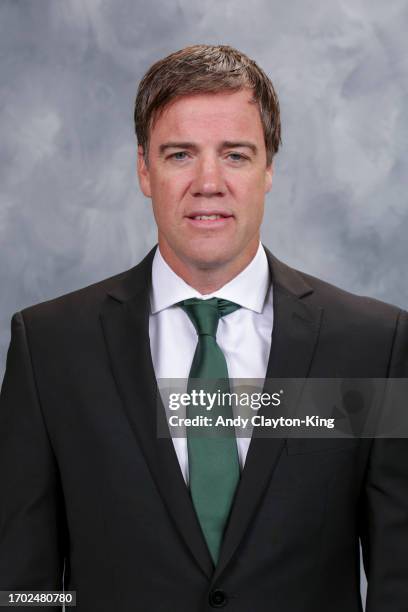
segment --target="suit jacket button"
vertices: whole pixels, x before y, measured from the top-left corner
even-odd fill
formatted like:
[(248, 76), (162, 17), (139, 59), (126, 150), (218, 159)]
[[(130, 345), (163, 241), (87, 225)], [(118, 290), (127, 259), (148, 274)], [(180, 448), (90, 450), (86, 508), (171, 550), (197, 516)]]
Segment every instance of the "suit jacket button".
[(209, 602), (212, 607), (216, 608), (220, 608), (226, 606), (228, 602), (228, 599), (226, 594), (224, 591), (220, 589), (215, 589), (217, 590), (212, 591), (209, 596)]

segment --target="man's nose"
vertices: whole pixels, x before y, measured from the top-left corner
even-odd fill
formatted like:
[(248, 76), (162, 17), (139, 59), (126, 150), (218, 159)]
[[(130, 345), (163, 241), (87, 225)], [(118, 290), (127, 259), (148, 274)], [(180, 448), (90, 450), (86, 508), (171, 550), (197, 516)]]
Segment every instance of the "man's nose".
[(204, 197), (221, 196), (226, 193), (226, 189), (225, 182), (219, 160), (212, 158), (204, 158), (198, 161), (195, 174), (191, 186), (192, 195)]

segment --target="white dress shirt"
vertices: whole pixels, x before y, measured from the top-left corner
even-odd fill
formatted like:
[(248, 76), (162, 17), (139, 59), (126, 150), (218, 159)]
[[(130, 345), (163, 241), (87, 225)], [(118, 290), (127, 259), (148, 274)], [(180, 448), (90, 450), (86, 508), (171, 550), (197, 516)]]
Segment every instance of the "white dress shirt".
[[(175, 304), (189, 298), (208, 299), (214, 297), (225, 299), (239, 304), (241, 308), (220, 319), (217, 330), (216, 340), (224, 355), (227, 363), (229, 378), (247, 378), (264, 379), (270, 351), (273, 320), (272, 290), (268, 262), (263, 246), (259, 243), (257, 253), (245, 269), (229, 282), (213, 293), (203, 295), (189, 285), (170, 268), (157, 247), (152, 266), (152, 287), (150, 298), (149, 334), (152, 358), (156, 379), (188, 379), (191, 366), (198, 340), (196, 331), (188, 316), (183, 309)], [(183, 476), (188, 485), (188, 462), (187, 439), (174, 437), (173, 442)], [(244, 465), (251, 438), (237, 437), (237, 444), (241, 470)]]

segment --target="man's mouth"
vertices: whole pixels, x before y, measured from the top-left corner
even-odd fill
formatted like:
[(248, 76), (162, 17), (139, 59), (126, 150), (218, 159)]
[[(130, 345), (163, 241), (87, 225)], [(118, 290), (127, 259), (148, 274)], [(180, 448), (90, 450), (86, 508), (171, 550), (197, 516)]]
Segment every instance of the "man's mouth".
[(188, 219), (196, 223), (201, 223), (207, 225), (212, 224), (210, 223), (219, 224), (225, 222), (233, 217), (230, 213), (218, 211), (210, 211), (206, 212), (198, 211), (195, 213), (187, 215)]
[(213, 215), (198, 215), (190, 217), (191, 218), (197, 220), (214, 220), (222, 218), (226, 218), (226, 216), (222, 215), (215, 214)]

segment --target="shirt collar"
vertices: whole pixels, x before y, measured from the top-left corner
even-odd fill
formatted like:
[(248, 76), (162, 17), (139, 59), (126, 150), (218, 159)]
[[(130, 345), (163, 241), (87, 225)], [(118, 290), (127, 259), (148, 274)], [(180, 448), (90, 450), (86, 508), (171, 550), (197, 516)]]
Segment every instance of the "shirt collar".
[(170, 268), (161, 255), (159, 247), (157, 247), (152, 264), (152, 288), (150, 296), (151, 313), (154, 314), (183, 300), (195, 297), (202, 299), (208, 299), (212, 297), (217, 297), (234, 302), (245, 308), (261, 313), (263, 308), (270, 283), (270, 275), (268, 262), (264, 249), (260, 241), (256, 254), (249, 264), (234, 278), (214, 293), (203, 295), (189, 285)]

